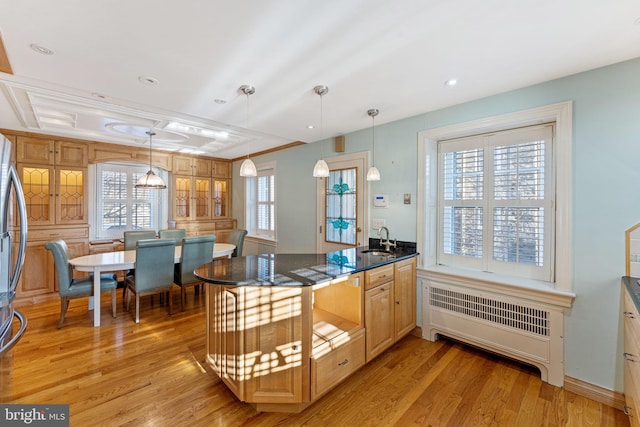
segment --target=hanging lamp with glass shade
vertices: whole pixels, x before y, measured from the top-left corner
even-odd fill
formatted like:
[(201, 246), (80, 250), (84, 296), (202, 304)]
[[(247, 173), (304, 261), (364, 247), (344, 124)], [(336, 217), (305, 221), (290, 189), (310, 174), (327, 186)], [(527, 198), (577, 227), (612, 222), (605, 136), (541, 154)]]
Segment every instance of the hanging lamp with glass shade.
[[(320, 96), (320, 140), (323, 136), (323, 104), (322, 100), (324, 95), (328, 92), (329, 88), (324, 85), (319, 85), (314, 87), (314, 92)], [(325, 160), (321, 158), (316, 163), (313, 170), (313, 176), (319, 178), (328, 177), (330, 173), (329, 167)]]
[(167, 187), (165, 183), (162, 178), (155, 174), (152, 170), (152, 136), (156, 134), (150, 130), (145, 133), (149, 136), (149, 171), (144, 175), (139, 178), (135, 186), (137, 188), (160, 189), (166, 189)]
[[(249, 147), (249, 140), (247, 143), (247, 159), (245, 159), (241, 165), (240, 170), (240, 176), (247, 177), (256, 177), (258, 172), (254, 163), (249, 157), (250, 150)], [(248, 85), (243, 85), (238, 89), (246, 95), (246, 104), (247, 108), (246, 119), (248, 124), (249, 112), (249, 96), (255, 93), (255, 87)]]
[(378, 115), (379, 111), (378, 109), (370, 109), (366, 112), (372, 119), (372, 165), (369, 169), (366, 176), (366, 181), (379, 181), (381, 178), (380, 173), (375, 164), (375, 117)]

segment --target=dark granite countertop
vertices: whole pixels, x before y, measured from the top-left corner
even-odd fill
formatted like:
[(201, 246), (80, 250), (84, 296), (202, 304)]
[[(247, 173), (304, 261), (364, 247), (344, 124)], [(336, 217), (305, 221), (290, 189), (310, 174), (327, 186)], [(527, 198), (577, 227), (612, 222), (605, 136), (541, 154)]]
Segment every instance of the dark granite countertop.
[(254, 255), (232, 258), (217, 259), (201, 266), (195, 270), (195, 275), (200, 279), (209, 283), (229, 285), (256, 286), (308, 286), (406, 259), (417, 256), (415, 245), (398, 245), (392, 256), (383, 256), (365, 252), (370, 250), (370, 246), (353, 248), (322, 254), (268, 254)]
[(622, 279), (637, 309), (640, 313), (640, 278), (625, 276), (623, 276)]

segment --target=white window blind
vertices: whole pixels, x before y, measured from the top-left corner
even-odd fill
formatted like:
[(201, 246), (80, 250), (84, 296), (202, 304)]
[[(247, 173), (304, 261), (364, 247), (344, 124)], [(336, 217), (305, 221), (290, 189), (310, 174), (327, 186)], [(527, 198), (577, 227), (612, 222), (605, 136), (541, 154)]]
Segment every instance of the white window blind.
[(275, 239), (276, 233), (276, 219), (275, 202), (276, 198), (275, 177), (275, 163), (270, 162), (256, 165), (257, 171), (257, 177), (253, 178), (245, 178), (246, 195), (245, 206), (246, 209), (245, 216), (246, 227), (251, 235), (273, 239)]
[(440, 263), (551, 281), (553, 277), (551, 252), (554, 226), (552, 213), (554, 197), (553, 180), (553, 125), (541, 125), (521, 129), (440, 142), (438, 146), (439, 158), (439, 197), (438, 218), (439, 228), (438, 258)]
[(125, 230), (141, 230), (148, 229), (159, 230), (162, 216), (162, 204), (166, 202), (165, 190), (139, 189), (134, 187), (140, 176), (146, 174), (148, 167), (142, 166), (107, 163), (102, 163), (97, 166), (97, 175), (96, 179), (97, 191), (99, 195), (96, 211), (96, 238), (113, 238), (122, 237)]

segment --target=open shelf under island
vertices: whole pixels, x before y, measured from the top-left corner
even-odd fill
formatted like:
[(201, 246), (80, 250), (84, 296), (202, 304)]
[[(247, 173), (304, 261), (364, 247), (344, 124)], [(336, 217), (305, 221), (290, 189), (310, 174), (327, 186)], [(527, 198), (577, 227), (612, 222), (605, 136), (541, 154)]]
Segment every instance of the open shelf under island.
[(258, 411), (300, 412), (343, 380), (414, 329), (416, 325), (416, 252), (412, 246), (398, 249), (390, 256), (368, 251), (367, 246), (322, 254), (267, 254), (215, 260), (198, 268), (195, 275), (209, 284), (207, 295), (207, 361), (238, 399), (253, 405)]

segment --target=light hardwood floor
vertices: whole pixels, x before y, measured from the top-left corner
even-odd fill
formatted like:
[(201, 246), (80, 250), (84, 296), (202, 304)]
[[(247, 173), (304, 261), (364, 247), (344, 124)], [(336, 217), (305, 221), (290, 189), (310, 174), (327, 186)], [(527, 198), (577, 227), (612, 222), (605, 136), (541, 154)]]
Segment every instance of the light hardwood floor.
[(169, 317), (164, 306), (151, 304), (150, 297), (143, 297), (139, 324), (134, 323), (132, 314), (125, 312), (119, 298), (117, 319), (110, 316), (109, 295), (103, 296), (102, 328), (94, 328), (86, 300), (72, 301), (62, 330), (56, 329), (59, 312), (59, 303), (44, 303), (20, 308), (28, 316), (28, 329), (16, 347), (0, 360), (0, 403), (70, 403), (71, 426), (369, 426), (620, 426), (629, 426), (627, 417), (620, 411), (542, 382), (537, 371), (527, 366), (447, 340), (432, 343), (413, 336), (405, 338), (300, 414), (257, 413), (251, 406), (238, 402), (205, 362), (205, 317), (204, 298), (189, 294), (186, 310)]

